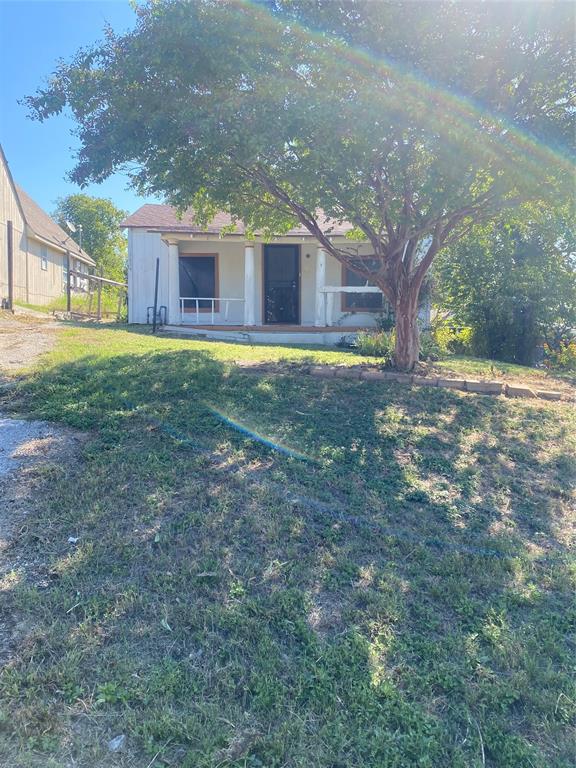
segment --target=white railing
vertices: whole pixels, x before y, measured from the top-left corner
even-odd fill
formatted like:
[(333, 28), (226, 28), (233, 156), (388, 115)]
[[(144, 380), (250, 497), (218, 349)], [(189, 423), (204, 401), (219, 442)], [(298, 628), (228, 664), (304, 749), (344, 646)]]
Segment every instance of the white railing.
[[(244, 298), (199, 297), (198, 297), (179, 297), (181, 322), (184, 323), (185, 319), (189, 322), (190, 315), (195, 318), (196, 324), (208, 324), (204, 318), (201, 323), (201, 316), (208, 314), (204, 308), (200, 309), (200, 302), (210, 301), (210, 324), (215, 325), (215, 314), (221, 314), (221, 306), (219, 308), (217, 313), (215, 308), (217, 303), (224, 306), (223, 319), (224, 324), (228, 321), (230, 302), (245, 302)], [(185, 312), (185, 302), (194, 302), (194, 312)]]
[(333, 325), (334, 303), (334, 295), (340, 293), (355, 293), (359, 294), (374, 293), (382, 293), (381, 289), (375, 286), (367, 286), (326, 286), (319, 288), (319, 292), (324, 298), (323, 305), (324, 303), (323, 312), (324, 323), (327, 327)]

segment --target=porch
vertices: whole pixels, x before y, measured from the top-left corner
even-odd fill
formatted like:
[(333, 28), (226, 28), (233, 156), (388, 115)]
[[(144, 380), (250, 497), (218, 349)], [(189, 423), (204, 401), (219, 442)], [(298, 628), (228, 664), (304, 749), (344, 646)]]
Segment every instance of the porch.
[[(260, 332), (277, 333), (281, 331), (301, 332), (344, 325), (350, 331), (374, 325), (375, 315), (382, 311), (381, 289), (365, 284), (354, 274), (356, 284), (346, 285), (346, 270), (322, 248), (309, 243), (282, 242), (273, 244), (220, 242), (216, 253), (205, 243), (192, 244), (188, 241), (169, 244), (173, 262), (168, 317), (172, 325), (195, 326), (200, 329), (229, 330), (241, 331), (245, 328)], [(174, 283), (178, 285), (178, 297), (173, 295)]]

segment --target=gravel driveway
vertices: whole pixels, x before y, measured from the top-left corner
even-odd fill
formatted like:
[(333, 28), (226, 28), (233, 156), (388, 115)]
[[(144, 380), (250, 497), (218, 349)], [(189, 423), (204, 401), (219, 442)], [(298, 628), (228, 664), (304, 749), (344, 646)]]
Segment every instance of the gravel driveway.
[[(26, 518), (33, 514), (42, 497), (41, 488), (43, 470), (50, 465), (65, 467), (77, 460), (78, 452), (85, 436), (81, 433), (45, 422), (13, 418), (0, 411), (0, 590), (9, 589), (10, 579), (24, 579), (34, 583), (40, 578), (37, 564), (32, 556), (16, 555), (14, 545), (25, 526)], [(14, 315), (0, 312), (0, 386), (10, 387), (10, 380), (3, 381), (2, 373), (10, 373), (30, 365), (42, 354), (51, 350), (56, 342), (59, 323), (46, 318)], [(19, 623), (17, 612), (3, 611), (0, 617), (0, 668), (10, 656), (13, 646), (26, 629)]]
[(60, 323), (44, 316), (12, 315), (6, 312), (0, 312), (0, 377), (3, 370), (11, 371), (28, 366), (40, 355), (51, 350), (55, 344), (58, 330), (61, 326)]

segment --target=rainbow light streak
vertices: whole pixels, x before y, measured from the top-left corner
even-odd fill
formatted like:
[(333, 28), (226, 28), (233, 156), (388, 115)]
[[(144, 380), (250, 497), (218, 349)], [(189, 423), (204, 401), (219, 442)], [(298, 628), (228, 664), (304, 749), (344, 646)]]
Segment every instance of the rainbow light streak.
[[(418, 73), (382, 56), (378, 57), (362, 48), (350, 45), (319, 30), (309, 28), (292, 18), (285, 18), (284, 23), (289, 25), (292, 33), (304, 41), (330, 46), (330, 59), (334, 66), (341, 66), (345, 63), (352, 65), (359, 76), (365, 76), (373, 80), (375, 76), (385, 80), (392, 77), (401, 83), (393, 109), (402, 111), (402, 104), (410, 103), (412, 109), (418, 109), (430, 125), (443, 124), (456, 141), (458, 131), (461, 136), (479, 142), (481, 133), (487, 143), (486, 150), (487, 158), (506, 155), (511, 165), (520, 158), (525, 166), (525, 172), (541, 182), (543, 173), (558, 171), (575, 173), (576, 165), (566, 151), (555, 148), (539, 140), (501, 116), (490, 112), (466, 96), (450, 91)], [(273, 16), (269, 10), (254, 0), (233, 0), (239, 11), (248, 11), (277, 30), (281, 22)], [(488, 131), (479, 127), (488, 123), (494, 127), (488, 145)]]
[(234, 420), (217, 410), (209, 406), (206, 406), (208, 411), (219, 421), (229, 427), (246, 437), (259, 443), (277, 452), (289, 457), (302, 461), (313, 461), (308, 456), (272, 440), (265, 436)]

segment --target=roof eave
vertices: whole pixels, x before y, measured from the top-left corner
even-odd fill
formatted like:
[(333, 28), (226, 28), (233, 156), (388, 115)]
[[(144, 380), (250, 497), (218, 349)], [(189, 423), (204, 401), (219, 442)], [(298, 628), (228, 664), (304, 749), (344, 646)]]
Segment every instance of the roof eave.
[(81, 254), (60, 244), (54, 242), (40, 235), (36, 232), (27, 224), (27, 236), (37, 241), (62, 253), (68, 253), (75, 258), (82, 261), (90, 266), (96, 266), (96, 262), (89, 256), (83, 253)]
[[(268, 238), (263, 235), (258, 233), (250, 237), (244, 233), (201, 232), (189, 229), (180, 229), (168, 227), (163, 228), (157, 227), (153, 228), (144, 226), (134, 226), (129, 229), (139, 229), (151, 234), (160, 234), (162, 238), (173, 239), (183, 238), (193, 241), (209, 240), (207, 241), (226, 240), (268, 243), (277, 242), (283, 240), (307, 242), (316, 240), (315, 236), (310, 233), (287, 233)], [(348, 239), (345, 234), (340, 233), (326, 235), (331, 241), (344, 242), (353, 242)]]

